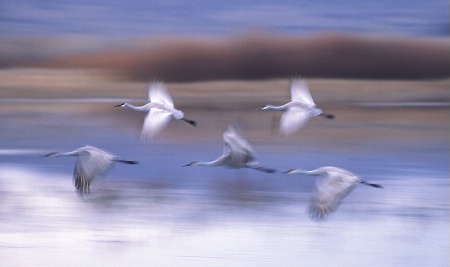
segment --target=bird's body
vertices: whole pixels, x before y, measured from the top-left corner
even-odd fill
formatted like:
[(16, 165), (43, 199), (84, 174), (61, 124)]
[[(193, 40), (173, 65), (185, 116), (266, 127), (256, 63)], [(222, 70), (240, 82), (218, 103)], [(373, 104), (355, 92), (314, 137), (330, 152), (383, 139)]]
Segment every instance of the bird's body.
[(238, 129), (235, 125), (230, 125), (224, 133), (223, 135), (224, 145), (224, 149), (223, 153), (220, 157), (215, 160), (208, 162), (198, 161), (194, 161), (184, 166), (217, 166), (221, 165), (225, 167), (234, 169), (245, 168), (249, 168), (269, 173), (275, 172), (275, 170), (263, 167), (259, 163), (256, 159), (254, 155), (255, 154), (253, 149), (246, 139), (241, 135)]
[(123, 160), (118, 157), (100, 149), (92, 146), (84, 146), (70, 152), (63, 153), (53, 152), (45, 156), (47, 157), (75, 156), (77, 159), (73, 174), (73, 179), (76, 190), (81, 195), (89, 194), (92, 181), (99, 176), (106, 175), (115, 162), (119, 162), (129, 164), (137, 164), (136, 161)]
[(316, 185), (310, 202), (309, 211), (311, 218), (318, 220), (322, 220), (337, 209), (344, 198), (359, 184), (363, 184), (378, 188), (383, 188), (380, 185), (367, 182), (355, 174), (343, 169), (336, 167), (326, 166), (314, 170), (308, 171), (297, 169), (290, 170), (284, 173), (293, 174), (301, 174), (319, 176), (316, 180)]
[(151, 139), (165, 128), (169, 122), (171, 117), (172, 117), (178, 120), (182, 120), (196, 127), (196, 121), (186, 119), (183, 112), (175, 108), (172, 97), (170, 95), (162, 82), (155, 82), (150, 85), (149, 90), (149, 100), (150, 102), (142, 106), (135, 106), (128, 103), (124, 103), (114, 106), (119, 107), (129, 108), (134, 110), (148, 113), (144, 121), (142, 132), (142, 137), (145, 139)]
[(291, 83), (290, 89), (291, 93), (291, 101), (281, 106), (266, 105), (259, 110), (275, 110), (284, 111), (280, 123), (280, 131), (282, 134), (289, 135), (300, 129), (311, 117), (320, 116), (330, 119), (334, 118), (334, 115), (324, 113), (321, 109), (317, 107), (311, 95), (304, 79), (294, 79)]

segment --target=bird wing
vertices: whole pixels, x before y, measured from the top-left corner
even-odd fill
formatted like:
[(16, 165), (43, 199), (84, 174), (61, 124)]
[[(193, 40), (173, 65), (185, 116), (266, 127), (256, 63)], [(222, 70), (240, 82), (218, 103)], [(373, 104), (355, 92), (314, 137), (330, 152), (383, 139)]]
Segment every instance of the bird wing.
[(231, 147), (230, 145), (224, 137), (224, 142), (223, 151), (222, 155), (230, 154), (231, 152)]
[(223, 135), (224, 143), (224, 154), (228, 152), (228, 165), (234, 168), (240, 168), (247, 167), (248, 162), (253, 162), (257, 164), (254, 154), (254, 150), (248, 142), (243, 136), (240, 132), (236, 125), (230, 125)]
[(315, 105), (314, 101), (311, 95), (307, 85), (304, 79), (294, 79), (291, 84), (290, 91), (291, 89), (291, 100), (294, 101), (298, 101), (307, 103), (313, 105)]
[(162, 131), (162, 129), (166, 127), (171, 117), (171, 113), (168, 112), (157, 108), (152, 108), (149, 112), (145, 118), (142, 131), (142, 137), (146, 139), (150, 139), (152, 138), (157, 134)]
[(292, 107), (283, 113), (281, 118), (280, 125), (280, 132), (286, 135), (289, 135), (293, 133), (299, 129), (307, 122), (309, 118), (309, 114), (305, 111), (299, 108)]
[(209, 165), (218, 165), (225, 164), (225, 165), (230, 162), (231, 152), (226, 153), (225, 151), (220, 157), (216, 159), (209, 163)]
[(339, 206), (343, 198), (344, 198), (356, 187), (358, 178), (355, 176), (351, 177), (344, 173), (338, 172), (327, 172), (327, 174), (319, 177), (316, 181), (316, 186), (313, 195), (311, 199), (309, 211), (311, 218), (319, 220), (324, 219), (325, 217), (336, 210)]
[(162, 82), (156, 82), (152, 84), (151, 84), (149, 88), (149, 98), (150, 102), (153, 102), (157, 103), (158, 102), (163, 103), (172, 107), (174, 106), (173, 100), (169, 93), (168, 92), (165, 86)]
[(238, 129), (236, 125), (232, 125), (227, 128), (223, 135), (224, 142), (228, 148), (232, 153), (243, 153), (251, 155), (252, 156), (252, 158), (255, 153), (254, 149), (252, 147), (249, 143), (240, 132), (239, 127)]
[(81, 152), (80, 152), (75, 165), (73, 177), (75, 186), (79, 194), (89, 193), (90, 185), (96, 176), (105, 175), (109, 171), (113, 164), (112, 160), (114, 156), (106, 152), (99, 149), (92, 147), (88, 148)]

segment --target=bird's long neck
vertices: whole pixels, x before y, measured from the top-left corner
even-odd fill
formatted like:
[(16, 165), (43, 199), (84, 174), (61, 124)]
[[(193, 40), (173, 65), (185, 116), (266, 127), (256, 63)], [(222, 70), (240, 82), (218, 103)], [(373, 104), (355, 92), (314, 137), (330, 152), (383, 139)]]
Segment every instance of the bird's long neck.
[(199, 161), (195, 163), (194, 162), (193, 166), (212, 166), (217, 165), (212, 162), (209, 162)]
[(223, 159), (222, 161), (220, 157), (219, 159), (218, 159), (211, 161), (208, 162), (204, 161), (199, 161), (194, 164), (194, 165), (199, 166), (217, 166), (222, 164), (223, 163)]
[(229, 155), (230, 154), (225, 154), (212, 161), (208, 162), (202, 161), (198, 161), (190, 165), (195, 166), (215, 166), (224, 164), (224, 162), (228, 159)]
[(152, 103), (148, 103), (142, 106), (135, 106), (133, 105), (128, 103), (124, 103), (123, 106), (123, 107), (135, 110), (137, 111), (148, 112), (152, 106)]
[(76, 151), (67, 152), (63, 153), (59, 152), (53, 152), (46, 155), (44, 156), (47, 157), (55, 157), (72, 156), (77, 156), (79, 155), (79, 151), (75, 150)]
[(260, 109), (265, 110), (282, 110), (280, 111), (286, 110), (287, 106), (287, 104), (285, 104), (280, 106), (270, 105), (266, 105), (262, 108)]
[(318, 170), (312, 170), (310, 171), (306, 170), (299, 169), (292, 171), (291, 174), (302, 174), (307, 175), (318, 176), (323, 174), (323, 172)]

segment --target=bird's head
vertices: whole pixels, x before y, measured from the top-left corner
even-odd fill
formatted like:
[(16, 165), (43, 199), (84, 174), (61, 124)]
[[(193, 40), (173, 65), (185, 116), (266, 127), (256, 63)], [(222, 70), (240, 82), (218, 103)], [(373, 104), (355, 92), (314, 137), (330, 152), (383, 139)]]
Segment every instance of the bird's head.
[(307, 174), (305, 173), (307, 172), (302, 169), (296, 168), (298, 169), (290, 169), (282, 173), (285, 174)]
[(266, 104), (265, 106), (255, 109), (257, 110), (267, 110), (269, 108)]
[(55, 156), (60, 152), (51, 152), (45, 155), (43, 156), (46, 157), (50, 157)]
[(115, 107), (123, 107), (127, 104), (126, 103), (122, 103), (120, 104), (113, 106)]
[(297, 170), (295, 169), (290, 169), (281, 173), (286, 174), (291, 174), (295, 171)]
[(198, 161), (193, 161), (187, 164), (182, 166), (182, 167), (193, 166), (194, 166), (198, 163), (200, 162)]

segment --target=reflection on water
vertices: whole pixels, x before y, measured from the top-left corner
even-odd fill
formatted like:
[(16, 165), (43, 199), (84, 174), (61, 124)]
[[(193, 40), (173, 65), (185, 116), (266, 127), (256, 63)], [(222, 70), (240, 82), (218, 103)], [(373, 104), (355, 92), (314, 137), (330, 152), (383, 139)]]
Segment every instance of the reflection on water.
[(202, 266), (228, 266), (232, 265), (259, 266), (297, 266), (301, 264), (312, 266), (337, 266), (357, 264), (364, 266), (443, 266), (448, 263), (449, 233), (448, 223), (449, 213), (449, 182), (445, 177), (391, 177), (382, 179), (384, 190), (359, 187), (348, 197), (335, 215), (328, 221), (321, 223), (310, 221), (305, 211), (309, 195), (308, 191), (299, 188), (297, 192), (277, 191), (256, 191), (239, 179), (194, 189), (177, 189), (162, 187), (143, 181), (119, 181), (113, 178), (102, 180), (94, 186), (94, 194), (84, 199), (78, 197), (72, 186), (70, 174), (53, 174), (13, 165), (2, 165), (0, 171), (1, 210), (0, 257), (10, 259), (7, 266), (33, 265), (54, 266), (76, 266), (104, 264), (110, 266), (137, 266), (148, 264), (163, 266), (185, 265)]
[[(271, 134), (267, 115), (246, 110), (250, 106), (266, 102), (262, 95), (255, 94), (250, 97), (230, 96), (208, 97), (207, 102), (193, 102), (194, 96), (177, 97), (177, 103), (200, 123), (197, 128), (173, 120), (159, 140), (149, 144), (138, 139), (144, 115), (115, 110), (110, 104), (123, 101), (115, 98), (75, 100), (4, 101), (0, 108), (0, 256), (3, 266), (280, 266), (448, 266), (449, 252), (448, 106), (425, 107), (418, 105), (383, 108), (359, 105), (352, 93), (340, 96), (345, 102), (330, 107), (338, 114), (333, 122), (314, 120), (297, 135), (287, 139)], [(360, 175), (366, 180), (382, 185), (384, 189), (359, 186), (346, 199), (329, 220), (320, 223), (310, 220), (306, 211), (314, 180), (306, 177), (263, 173), (252, 170), (233, 170), (222, 168), (182, 168), (188, 161), (214, 158), (222, 152), (222, 132), (236, 116), (244, 125), (246, 136), (257, 152), (257, 160), (281, 171), (299, 167), (310, 169), (326, 165), (342, 167)], [(94, 183), (92, 194), (84, 198), (78, 197), (72, 184), (73, 158), (48, 159), (43, 157), (47, 152), (73, 149), (82, 145), (94, 145), (125, 158), (141, 162), (133, 167), (116, 164), (107, 177)], [(224, 104), (218, 112), (210, 106), (210, 99), (220, 99)], [(242, 101), (230, 108), (224, 106), (237, 100)], [(283, 91), (279, 99), (286, 99)], [(367, 104), (374, 100), (367, 97)]]

